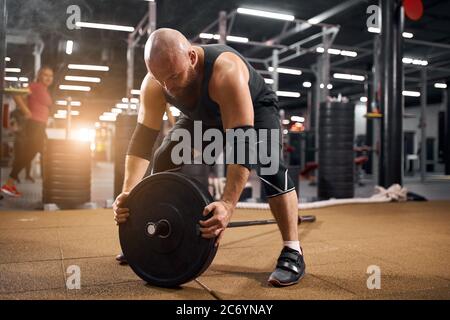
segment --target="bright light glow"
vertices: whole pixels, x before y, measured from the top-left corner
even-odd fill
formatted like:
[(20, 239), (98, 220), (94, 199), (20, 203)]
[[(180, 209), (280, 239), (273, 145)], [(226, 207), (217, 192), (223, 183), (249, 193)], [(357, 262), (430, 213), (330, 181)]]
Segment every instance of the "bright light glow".
[(406, 64), (411, 64), (413, 60), (414, 59), (410, 58), (404, 57), (403, 59), (402, 57), (402, 62)]
[(414, 34), (413, 36), (413, 33), (407, 32), (403, 32), (402, 35), (404, 38), (413, 38)]
[(421, 93), (420, 95), (420, 92), (414, 91), (406, 91), (406, 90), (402, 92), (403, 96), (416, 97), (420, 97)]
[(74, 42), (72, 40), (68, 40), (66, 43), (66, 54), (71, 55), (73, 51), (73, 46)]
[[(277, 70), (278, 73), (290, 74), (295, 75), (301, 75), (302, 73), (302, 71), (300, 70), (292, 69), (288, 68), (278, 67)], [(269, 66), (268, 71), (273, 72), (274, 70), (274, 68)]]
[(117, 114), (122, 113), (123, 110), (119, 108), (112, 108), (111, 111), (112, 113)]
[(66, 119), (66, 114), (54, 114), (53, 118), (54, 117), (56, 119)]
[(4, 80), (7, 81), (19, 81), (19, 78), (17, 77), (4, 77)]
[(335, 55), (339, 55), (341, 54), (341, 50), (337, 49), (329, 48), (328, 51), (328, 53)]
[(163, 118), (164, 122), (166, 120), (168, 120), (168, 118), (167, 113), (164, 113)]
[(79, 70), (96, 71), (109, 71), (109, 67), (107, 66), (88, 65), (76, 64), (69, 64), (68, 67), (70, 69), (75, 70)]
[(315, 18), (310, 18), (312, 19), (308, 19), (307, 22), (311, 24), (317, 24), (321, 22), (319, 19)]
[(278, 13), (266, 11), (244, 8), (241, 7), (237, 9), (238, 14), (243, 14), (256, 16), (269, 18), (288, 21), (292, 21), (296, 18), (292, 15)]
[[(233, 36), (227, 36), (226, 39), (227, 41), (232, 42), (246, 43), (249, 42), (249, 39), (245, 37)], [(199, 37), (203, 39), (209, 39), (209, 40), (213, 39), (218, 40), (220, 39), (220, 35), (218, 34), (204, 33), (200, 33)]]
[(340, 73), (334, 73), (333, 76), (336, 79), (352, 80), (357, 81), (364, 81), (365, 79), (365, 77), (360, 75), (344, 74)]
[[(328, 53), (335, 55), (339, 55), (351, 57), (355, 57), (357, 56), (357, 52), (353, 51), (336, 49), (334, 48), (329, 48), (328, 51)], [(317, 47), (316, 50), (317, 53), (322, 53), (324, 52), (324, 48), (322, 47)]]
[(87, 28), (100, 29), (118, 31), (132, 32), (134, 31), (134, 27), (128, 26), (115, 25), (107, 24), (94, 23), (82, 22), (76, 22), (76, 26), (83, 28)]
[(328, 90), (330, 90), (334, 87), (333, 86), (332, 84), (328, 84), (327, 87)]
[(276, 91), (277, 96), (283, 97), (287, 97), (298, 98), (301, 96), (299, 92), (282, 91)]
[(447, 88), (447, 84), (445, 83), (435, 83), (434, 86), (436, 88), (442, 89), (446, 89)]
[(366, 103), (368, 100), (368, 98), (366, 97), (360, 97), (360, 102)]
[(14, 73), (20, 73), (21, 71), (21, 69), (19, 68), (5, 68), (5, 72)]
[(289, 131), (286, 129), (284, 129), (283, 132), (283, 134), (286, 134), (284, 135), (288, 134)]
[(426, 66), (428, 65), (428, 61), (419, 59), (415, 59), (408, 57), (403, 57), (402, 60), (402, 62), (406, 64), (410, 64), (417, 65)]
[(346, 50), (342, 50), (340, 54), (343, 56), (356, 57), (358, 55), (357, 52), (353, 51)]
[(226, 39), (227, 41), (232, 42), (245, 43), (249, 42), (249, 39), (245, 37), (235, 36), (230, 36), (232, 35), (226, 37)]
[(296, 122), (304, 122), (305, 120), (305, 118), (300, 116), (291, 116), (291, 121)]
[(181, 113), (181, 111), (177, 108), (173, 106), (170, 106), (169, 111), (170, 109), (171, 114), (174, 116), (179, 116)]
[[(67, 106), (68, 102), (65, 100), (60, 100), (56, 101), (56, 104), (59, 105), (63, 106)], [(71, 106), (81, 106), (81, 102), (79, 101), (71, 101)]]
[(290, 120), (286, 119), (283, 119), (282, 122), (282, 124), (286, 125), (290, 124)]
[(134, 95), (140, 95), (140, 90), (136, 89), (132, 89), (134, 90), (131, 90), (131, 94)]
[(122, 98), (122, 102), (125, 103), (132, 102), (130, 103), (135, 103), (135, 104), (139, 103), (139, 99), (137, 98), (132, 98), (130, 99), (126, 98)]
[[(368, 32), (373, 33), (380, 33), (380, 28), (370, 27), (368, 28)], [(402, 35), (402, 37), (407, 38), (412, 38), (414, 37), (413, 33), (407, 32), (403, 32)]]
[(136, 109), (136, 104), (122, 103), (117, 103), (116, 106), (116, 108), (124, 109), (128, 109), (129, 106), (132, 109)]
[(80, 91), (87, 92), (91, 91), (91, 87), (87, 86), (83, 86), (67, 85), (60, 85), (59, 88), (60, 90), (75, 91)]
[(323, 83), (321, 83), (319, 87), (322, 89), (325, 87)]
[(95, 140), (95, 136), (96, 134), (95, 129), (81, 128), (80, 129), (74, 132), (74, 134), (73, 138), (80, 141), (85, 141), (94, 142)]
[(112, 122), (116, 121), (116, 116), (100, 115), (99, 118), (100, 121)]
[(21, 85), (25, 88), (26, 88), (30, 85), (28, 83), (24, 83)]
[(268, 84), (273, 84), (274, 82), (274, 80), (273, 79), (265, 78), (264, 79), (265, 83)]
[(23, 82), (27, 82), (30, 80), (26, 77), (19, 77), (19, 81)]
[(12, 61), (11, 60), (11, 58), (9, 57), (5, 57), (5, 61), (8, 62)]
[[(81, 113), (80, 112), (76, 110), (72, 110), (71, 113), (72, 116), (77, 116)], [(67, 110), (57, 110), (57, 114), (60, 114), (67, 115)]]
[(97, 77), (93, 77), (75, 76), (65, 76), (65, 80), (68, 81), (76, 81), (85, 82), (96, 83), (100, 83), (101, 81), (101, 79)]
[(308, 81), (302, 83), (303, 87), (308, 88), (310, 88), (312, 85), (312, 83)]

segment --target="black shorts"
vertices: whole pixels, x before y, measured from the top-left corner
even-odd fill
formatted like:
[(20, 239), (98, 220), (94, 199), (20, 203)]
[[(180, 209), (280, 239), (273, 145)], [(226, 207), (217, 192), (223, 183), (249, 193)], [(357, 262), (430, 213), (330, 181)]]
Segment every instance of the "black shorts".
[[(279, 135), (278, 151), (280, 155), (278, 158), (278, 167), (275, 174), (264, 174), (265, 165), (258, 163), (255, 168), (259, 177), (263, 183), (267, 197), (273, 197), (295, 190), (294, 184), (288, 174), (288, 170), (283, 162), (282, 153), (282, 142), (281, 137), (282, 133), (278, 108), (275, 106), (266, 106), (255, 109), (254, 120), (254, 128), (257, 133), (259, 129), (276, 129)], [(161, 145), (155, 152), (153, 163), (153, 173), (168, 171), (178, 171), (182, 166), (175, 164), (172, 160), (172, 149), (180, 142), (173, 139), (173, 135), (176, 130), (182, 129), (187, 130), (192, 137), (194, 134), (194, 120), (182, 115), (165, 137)], [(202, 136), (205, 130), (212, 128), (219, 129), (223, 134), (223, 128), (202, 125)], [(270, 144), (270, 135), (267, 135), (267, 139), (260, 140), (258, 136), (258, 143)], [(195, 150), (193, 141), (192, 144), (192, 157), (204, 150)], [(201, 146), (204, 148), (208, 141)]]

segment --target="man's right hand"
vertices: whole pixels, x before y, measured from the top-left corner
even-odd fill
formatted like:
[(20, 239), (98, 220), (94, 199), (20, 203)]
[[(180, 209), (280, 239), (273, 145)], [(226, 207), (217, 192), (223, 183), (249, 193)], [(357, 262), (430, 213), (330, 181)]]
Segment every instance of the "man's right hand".
[(114, 220), (116, 221), (116, 225), (126, 222), (126, 221), (129, 216), (129, 209), (127, 208), (122, 207), (125, 201), (129, 194), (129, 192), (121, 192), (123, 193), (119, 194), (113, 204), (114, 216)]

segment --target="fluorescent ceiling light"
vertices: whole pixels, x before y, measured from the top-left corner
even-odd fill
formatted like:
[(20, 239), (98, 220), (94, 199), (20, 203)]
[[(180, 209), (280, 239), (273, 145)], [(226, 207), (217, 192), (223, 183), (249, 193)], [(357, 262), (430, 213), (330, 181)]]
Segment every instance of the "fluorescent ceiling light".
[(300, 93), (298, 92), (282, 91), (276, 91), (277, 96), (285, 97), (289, 97), (298, 98), (300, 97)]
[(79, 70), (96, 71), (109, 71), (109, 67), (107, 66), (88, 65), (76, 64), (69, 64), (68, 67), (70, 69), (75, 70)]
[(258, 10), (240, 7), (240, 8), (236, 9), (239, 14), (243, 14), (256, 16), (269, 18), (288, 21), (292, 21), (296, 18), (292, 15), (284, 14), (273, 12)]
[(83, 86), (69, 85), (60, 85), (59, 88), (60, 90), (75, 91), (82, 91), (87, 92), (91, 91), (91, 87), (87, 86)]
[(5, 57), (5, 61), (8, 62), (12, 61), (11, 60), (11, 58), (9, 57)]
[[(368, 30), (368, 32), (373, 33), (380, 33), (380, 28), (373, 27), (369, 27)], [(402, 37), (407, 38), (412, 38), (414, 37), (413, 33), (407, 32), (403, 32), (402, 35)]]
[(136, 109), (136, 105), (135, 104), (123, 103), (118, 103), (117, 102), (116, 107), (122, 109), (127, 109), (129, 107), (132, 109)]
[(125, 26), (108, 24), (93, 23), (83, 22), (76, 22), (76, 26), (83, 28), (87, 28), (100, 29), (118, 31), (132, 32), (134, 31), (134, 27), (129, 26)]
[(264, 79), (265, 83), (268, 84), (273, 84), (274, 82), (274, 80), (273, 79), (265, 78)]
[(413, 38), (414, 35), (412, 33), (408, 32), (403, 32), (402, 36), (405, 38)]
[(363, 102), (364, 103), (368, 101), (368, 98), (364, 96), (362, 97), (360, 97), (360, 102)]
[(20, 73), (21, 71), (21, 69), (19, 68), (5, 68), (5, 72), (14, 73)]
[[(303, 71), (289, 68), (278, 67), (277, 70), (278, 73), (290, 74), (295, 75), (301, 75)], [(273, 72), (274, 70), (274, 68), (269, 66), (268, 71)]]
[[(329, 48), (328, 51), (328, 53), (335, 55), (340, 55), (344, 56), (355, 57), (357, 56), (357, 52), (353, 51), (336, 49), (334, 48)], [(316, 50), (316, 52), (321, 53), (325, 52), (323, 47), (317, 47)]]
[(339, 53), (343, 56), (355, 57), (357, 56), (357, 52), (353, 51), (345, 50), (341, 50), (341, 53)]
[(19, 81), (19, 78), (17, 77), (4, 77), (4, 80), (7, 81)]
[(365, 77), (360, 75), (344, 74), (340, 73), (334, 73), (333, 76), (334, 78), (339, 79), (349, 80), (360, 81), (364, 81), (365, 79)]
[(122, 98), (122, 103), (128, 103), (130, 102), (135, 104), (139, 103), (139, 99), (137, 98), (132, 98), (130, 99), (126, 98)]
[(131, 94), (134, 95), (140, 95), (140, 90), (136, 89), (132, 89), (134, 90), (131, 90)]
[(112, 122), (116, 121), (116, 116), (112, 116), (102, 115), (100, 117), (99, 115), (99, 120), (102, 121), (108, 122)]
[(428, 65), (428, 61), (427, 60), (415, 59), (408, 57), (403, 57), (402, 60), (402, 62), (406, 64), (410, 64), (417, 65), (426, 66)]
[(112, 108), (111, 111), (112, 113), (117, 114), (122, 113), (122, 109), (118, 108)]
[(68, 40), (66, 43), (66, 54), (71, 55), (73, 51), (73, 44), (74, 44), (72, 40)]
[(312, 83), (308, 81), (302, 83), (303, 87), (308, 88), (310, 88), (312, 85)]
[(446, 89), (447, 88), (447, 84), (445, 83), (435, 83), (434, 86), (436, 88), (442, 89)]
[(97, 77), (93, 77), (75, 76), (65, 76), (65, 80), (68, 81), (76, 81), (83, 82), (100, 83), (101, 81), (101, 79)]
[[(56, 101), (56, 103), (57, 105), (66, 106), (68, 105), (68, 102), (65, 100), (60, 100)], [(71, 106), (81, 106), (81, 102), (79, 101), (71, 101)]]
[(305, 118), (300, 116), (291, 116), (291, 121), (296, 122), (304, 122), (305, 120)]
[(327, 87), (327, 89), (331, 90), (333, 87), (333, 85), (332, 84), (328, 84)]
[(319, 87), (320, 87), (322, 90), (325, 86), (322, 82)]
[(405, 90), (402, 92), (403, 96), (416, 97), (420, 97), (421, 93), (420, 95), (420, 92), (414, 91), (409, 91)]
[(19, 77), (19, 81), (23, 82), (27, 82), (30, 80), (26, 77)]
[[(245, 43), (249, 42), (249, 39), (245, 37), (233, 36), (230, 35), (226, 37), (226, 40), (230, 42), (234, 42)], [(203, 39), (207, 39), (209, 40), (213, 39), (218, 40), (220, 39), (220, 35), (218, 34), (204, 33), (200, 33), (199, 37)]]
[(283, 119), (282, 122), (282, 124), (286, 125), (290, 124), (290, 120), (286, 119)]

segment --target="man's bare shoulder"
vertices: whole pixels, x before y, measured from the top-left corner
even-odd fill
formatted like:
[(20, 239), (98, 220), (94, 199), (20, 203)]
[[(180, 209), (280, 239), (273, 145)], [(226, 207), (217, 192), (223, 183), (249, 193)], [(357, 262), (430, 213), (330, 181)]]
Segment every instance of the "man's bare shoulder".
[(141, 86), (140, 90), (141, 92), (141, 100), (144, 99), (150, 98), (154, 99), (157, 98), (161, 98), (165, 100), (165, 98), (163, 90), (160, 84), (152, 75), (148, 73), (143, 80)]
[(239, 56), (232, 52), (223, 52), (217, 59), (214, 64), (213, 71), (211, 76), (210, 87), (213, 91), (227, 85), (227, 84), (240, 83), (241, 81), (248, 82), (249, 78), (249, 72), (247, 67), (243, 60)]

